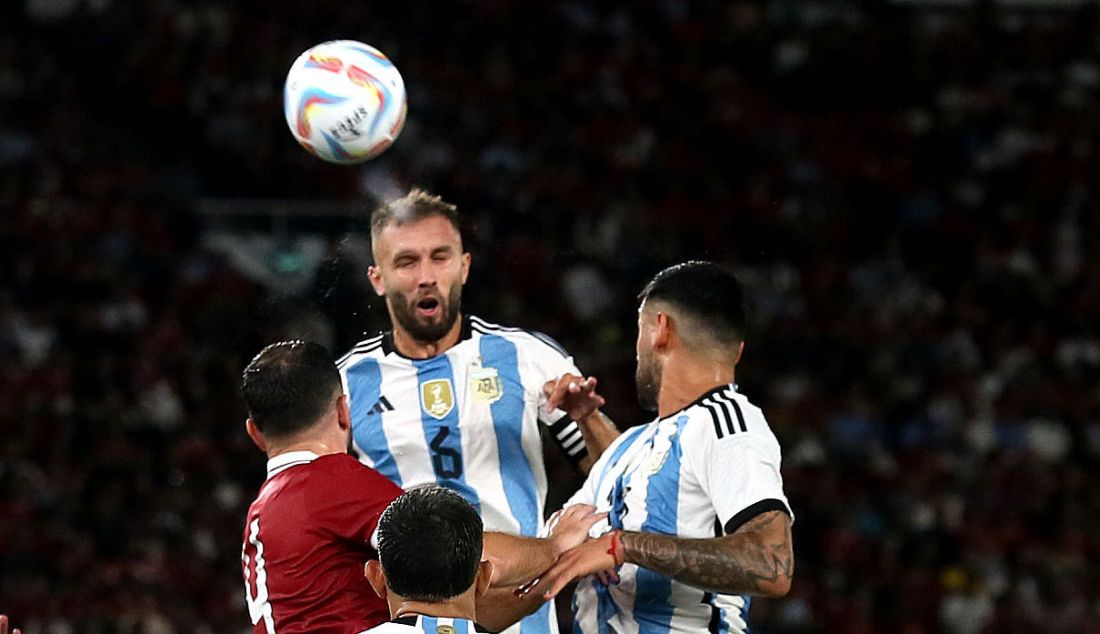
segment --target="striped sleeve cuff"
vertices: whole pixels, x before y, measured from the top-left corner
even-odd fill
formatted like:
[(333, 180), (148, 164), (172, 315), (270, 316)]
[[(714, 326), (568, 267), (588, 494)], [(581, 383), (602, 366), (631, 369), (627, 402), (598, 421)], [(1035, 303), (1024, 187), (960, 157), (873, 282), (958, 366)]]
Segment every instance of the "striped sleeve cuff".
[(750, 520), (766, 512), (773, 511), (780, 511), (790, 516), (792, 515), (791, 511), (783, 501), (775, 498), (771, 498), (762, 500), (751, 505), (742, 510), (728, 520), (724, 526), (724, 533), (727, 535), (734, 533), (743, 525)]
[(567, 416), (564, 416), (549, 426), (549, 431), (555, 442), (571, 462), (576, 465), (587, 456), (587, 449), (581, 432), (577, 423)]

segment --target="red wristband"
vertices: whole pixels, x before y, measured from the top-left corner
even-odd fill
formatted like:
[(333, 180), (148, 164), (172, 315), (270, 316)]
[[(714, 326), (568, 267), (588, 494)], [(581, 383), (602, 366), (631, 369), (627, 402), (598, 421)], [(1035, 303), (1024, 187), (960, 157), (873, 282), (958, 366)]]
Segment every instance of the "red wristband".
[(611, 532), (611, 544), (607, 552), (607, 553), (611, 555), (617, 567), (625, 563), (619, 557), (617, 553), (618, 548), (622, 543), (621, 537), (622, 531), (617, 529)]

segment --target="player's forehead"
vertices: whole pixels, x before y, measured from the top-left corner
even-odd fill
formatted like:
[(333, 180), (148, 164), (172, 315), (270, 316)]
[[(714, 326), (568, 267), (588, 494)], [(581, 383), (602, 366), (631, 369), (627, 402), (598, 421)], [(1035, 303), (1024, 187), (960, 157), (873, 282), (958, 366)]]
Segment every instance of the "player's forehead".
[(448, 219), (441, 215), (435, 215), (415, 220), (402, 222), (391, 222), (382, 227), (375, 238), (374, 248), (377, 254), (383, 256), (391, 255), (401, 252), (430, 252), (443, 247), (451, 247), (460, 252), (462, 247), (461, 235)]

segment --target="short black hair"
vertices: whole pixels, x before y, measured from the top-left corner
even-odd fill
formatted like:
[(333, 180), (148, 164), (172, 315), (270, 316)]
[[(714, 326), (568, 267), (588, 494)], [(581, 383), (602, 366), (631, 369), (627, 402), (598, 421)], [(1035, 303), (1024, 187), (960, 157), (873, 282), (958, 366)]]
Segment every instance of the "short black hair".
[(331, 355), (327, 349), (316, 343), (296, 340), (275, 343), (267, 346), (251, 360), (242, 374), (241, 391), (253, 422), (264, 434), (276, 437), (285, 437), (307, 428), (317, 421), (327, 410), (342, 387), (339, 372)]
[(483, 544), (483, 523), (477, 511), (457, 493), (436, 485), (430, 485), (411, 489), (393, 501), (380, 517), (377, 530), (379, 558), (391, 590), (406, 599), (428, 602), (438, 602), (460, 595), (473, 585), (482, 554)]
[(747, 311), (743, 287), (732, 271), (720, 265), (705, 261), (689, 261), (669, 267), (661, 271), (647, 284), (639, 295), (639, 302), (656, 301), (664, 302), (694, 318), (695, 326), (706, 330), (720, 342), (731, 344), (744, 342), (747, 326)]

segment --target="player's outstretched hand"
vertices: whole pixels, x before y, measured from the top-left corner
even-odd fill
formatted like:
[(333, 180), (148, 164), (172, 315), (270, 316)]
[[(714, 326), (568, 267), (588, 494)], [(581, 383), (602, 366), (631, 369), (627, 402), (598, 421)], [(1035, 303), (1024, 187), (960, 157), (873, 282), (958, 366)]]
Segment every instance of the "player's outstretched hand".
[(605, 399), (595, 392), (597, 380), (594, 376), (586, 378), (566, 373), (555, 380), (548, 381), (544, 386), (543, 390), (547, 398), (547, 409), (551, 411), (555, 409), (562, 409), (575, 421), (582, 422), (597, 409), (605, 404)]
[(584, 542), (588, 537), (591, 527), (597, 523), (607, 518), (608, 513), (596, 513), (596, 506), (581, 504), (577, 504), (562, 509), (551, 515), (547, 522), (547, 536), (555, 545), (558, 552), (564, 553)]
[(545, 601), (553, 598), (572, 581), (593, 574), (600, 574), (600, 579), (606, 583), (610, 580), (618, 581), (615, 570), (622, 557), (620, 544), (612, 532), (604, 535), (597, 539), (590, 540), (572, 549), (561, 556), (554, 565), (537, 579), (518, 589), (517, 594), (539, 593)]
[[(0, 614), (0, 634), (9, 634), (9, 620), (7, 616)], [(19, 628), (15, 628), (15, 629), (11, 631), (11, 634), (21, 634), (21, 630)]]

